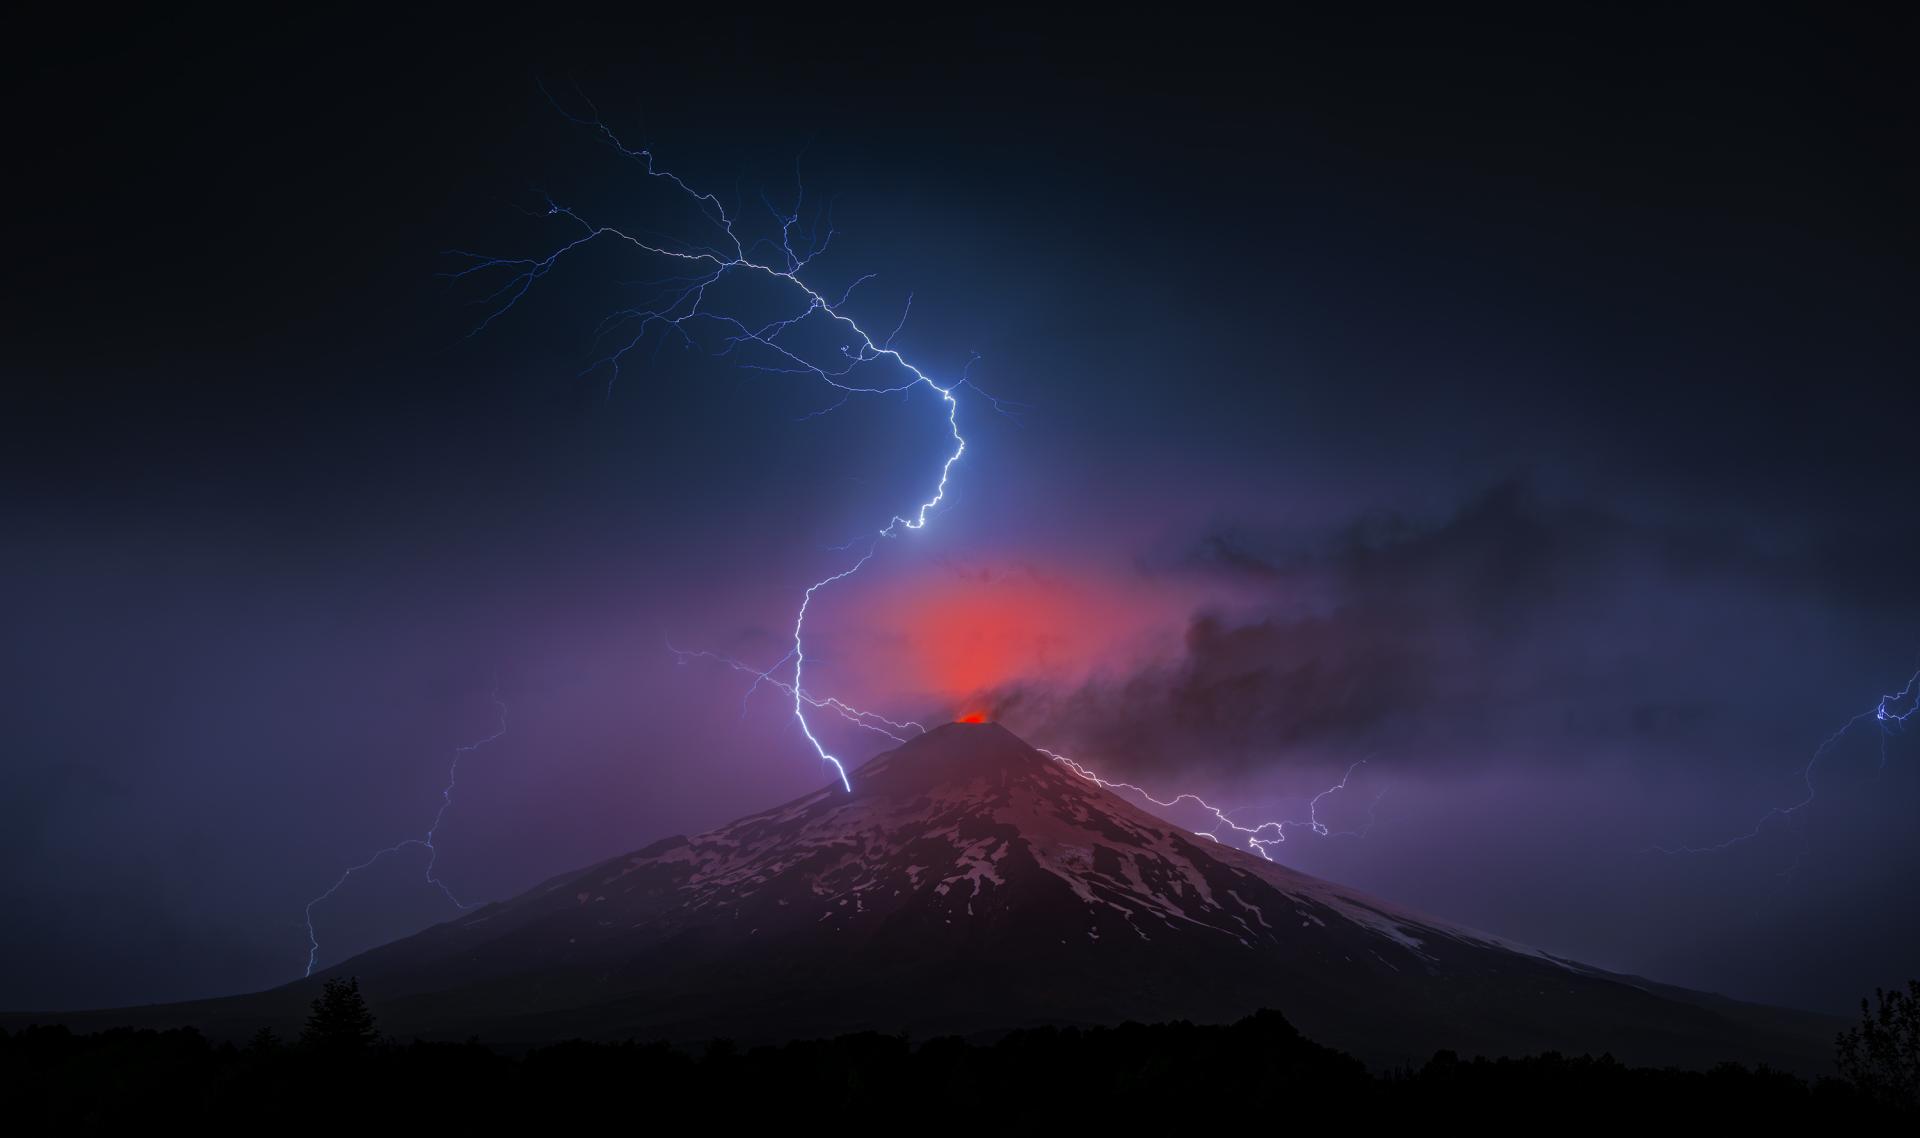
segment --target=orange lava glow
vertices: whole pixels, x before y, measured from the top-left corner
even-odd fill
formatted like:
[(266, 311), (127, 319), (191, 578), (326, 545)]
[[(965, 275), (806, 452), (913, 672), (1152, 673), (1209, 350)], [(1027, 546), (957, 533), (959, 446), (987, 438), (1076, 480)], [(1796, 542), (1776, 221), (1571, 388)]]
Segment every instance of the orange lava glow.
[(955, 722), (966, 724), (982, 724), (988, 721), (984, 712), (970, 712), (959, 717)]

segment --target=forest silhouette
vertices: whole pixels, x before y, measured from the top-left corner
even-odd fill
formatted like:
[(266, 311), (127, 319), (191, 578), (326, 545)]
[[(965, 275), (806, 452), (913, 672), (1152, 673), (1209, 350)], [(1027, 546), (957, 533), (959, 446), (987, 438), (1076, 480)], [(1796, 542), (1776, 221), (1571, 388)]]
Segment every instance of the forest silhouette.
[(744, 1050), (723, 1039), (692, 1050), (660, 1043), (572, 1041), (508, 1054), (479, 1043), (401, 1042), (383, 1037), (354, 980), (330, 980), (298, 1041), (285, 1042), (264, 1029), (245, 1045), (212, 1042), (194, 1030), (113, 1030), (84, 1035), (45, 1025), (0, 1034), (0, 1088), (8, 1119), (27, 1128), (98, 1130), (169, 1124), (317, 1129), (400, 1125), (549, 1127), (570, 1122), (698, 1120), (724, 1125), (908, 1125), (937, 1132), (986, 1124), (1023, 1133), (1066, 1126), (1405, 1122), (1441, 1116), (1534, 1125), (1661, 1119), (1784, 1125), (1909, 1121), (1916, 1116), (1915, 1075), (1920, 1065), (1920, 983), (1862, 1005), (1862, 1023), (1836, 1040), (1837, 1075), (1808, 1080), (1786, 1072), (1727, 1064), (1705, 1071), (1629, 1067), (1605, 1055), (1467, 1059), (1443, 1050), (1421, 1066), (1373, 1072), (1356, 1059), (1306, 1039), (1279, 1012), (1263, 1011), (1230, 1025), (1166, 1024), (1024, 1029), (987, 1041), (860, 1034)]

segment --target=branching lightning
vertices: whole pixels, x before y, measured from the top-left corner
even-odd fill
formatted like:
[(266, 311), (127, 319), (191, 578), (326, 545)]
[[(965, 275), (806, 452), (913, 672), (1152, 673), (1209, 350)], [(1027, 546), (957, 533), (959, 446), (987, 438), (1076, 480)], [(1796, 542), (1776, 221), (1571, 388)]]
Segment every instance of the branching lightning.
[(506, 732), (508, 707), (500, 697), (497, 684), (489, 697), (499, 715), (494, 730), (484, 737), (455, 748), (452, 754), (439, 806), (424, 836), (406, 839), (378, 851), (361, 863), (349, 867), (323, 892), (308, 902), (305, 908), (305, 923), (310, 946), (304, 975), (311, 976), (317, 964), (321, 947), (314, 924), (314, 909), (334, 896), (356, 874), (368, 869), (386, 857), (411, 848), (424, 849), (428, 854), (424, 874), (426, 883), (436, 888), (457, 908), (464, 911), (478, 903), (462, 901), (444, 880), (436, 875), (438, 849), (434, 839), (453, 802), (461, 758), (499, 739)]
[[(1708, 845), (1652, 846), (1649, 850), (1669, 855), (1693, 855), (1722, 853), (1760, 838), (1770, 827), (1789, 825), (1813, 806), (1817, 793), (1815, 774), (1833, 749), (1863, 723), (1871, 722), (1877, 731), (1880, 769), (1886, 766), (1888, 740), (1903, 730), (1920, 709), (1920, 671), (1915, 671), (1899, 690), (1882, 696), (1873, 707), (1852, 717), (1818, 746), (1800, 772), (1805, 795), (1791, 805), (1772, 808), (1760, 817), (1750, 829), (1718, 843)], [(1804, 847), (1780, 876), (1792, 876), (1805, 852)]]
[[(784, 211), (762, 198), (779, 229), (779, 240), (744, 241), (737, 220), (718, 196), (699, 191), (658, 164), (650, 149), (628, 147), (597, 113), (582, 118), (556, 105), (564, 116), (597, 132), (615, 151), (687, 197), (714, 228), (714, 241), (706, 244), (662, 242), (591, 222), (548, 197), (546, 214), (578, 227), (578, 234), (539, 259), (504, 259), (455, 250), (470, 263), (450, 276), (459, 279), (504, 271), (507, 280), (483, 301), (489, 310), (473, 331), (476, 335), (512, 308), (568, 255), (593, 243), (612, 242), (684, 267), (691, 273), (667, 279), (652, 305), (620, 310), (601, 323), (603, 335), (625, 330), (625, 342), (590, 365), (583, 374), (605, 370), (610, 392), (624, 361), (655, 330), (692, 346), (691, 328), (705, 324), (721, 331), (721, 356), (752, 346), (765, 352), (772, 363), (746, 362), (742, 366), (771, 373), (813, 376), (839, 393), (839, 402), (817, 413), (828, 413), (856, 395), (902, 394), (922, 386), (940, 398), (950, 443), (931, 493), (913, 509), (897, 514), (848, 548), (865, 546), (849, 566), (806, 587), (795, 614), (790, 651), (767, 670), (741, 668), (791, 694), (794, 719), (808, 744), (845, 790), (852, 790), (843, 761), (818, 738), (807, 710), (830, 709), (871, 730), (891, 721), (863, 713), (851, 715), (839, 701), (813, 699), (804, 691), (806, 618), (818, 592), (856, 574), (875, 556), (881, 540), (926, 527), (931, 514), (944, 502), (952, 470), (968, 449), (959, 425), (958, 387), (969, 382), (966, 371), (949, 384), (935, 380), (893, 346), (907, 316), (884, 338), (877, 338), (843, 310), (853, 290), (870, 277), (859, 278), (834, 301), (800, 275), (832, 243), (831, 223), (822, 238), (816, 225), (800, 237), (804, 189), (796, 190), (794, 208)], [(794, 300), (788, 314), (757, 324), (711, 306), (708, 292), (731, 274), (759, 277), (780, 284)], [(824, 325), (839, 333), (837, 353), (810, 352), (790, 335), (797, 327)], [(772, 673), (791, 664), (791, 679), (775, 680)]]

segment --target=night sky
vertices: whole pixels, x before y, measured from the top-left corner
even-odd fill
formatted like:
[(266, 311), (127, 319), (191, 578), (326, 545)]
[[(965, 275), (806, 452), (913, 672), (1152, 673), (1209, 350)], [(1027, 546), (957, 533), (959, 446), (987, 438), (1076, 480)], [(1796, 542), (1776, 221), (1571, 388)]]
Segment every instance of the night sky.
[[(1365, 838), (1290, 836), (1282, 861), (1585, 962), (1748, 998), (1833, 1011), (1920, 972), (1920, 739), (1859, 727), (1818, 768), (1816, 805), (1721, 854), (1665, 856), (1648, 847), (1719, 843), (1805, 795), (1799, 773), (1822, 740), (1920, 667), (1920, 487), (1912, 24), (1565, 6), (1549, 20), (1279, 17), (1273, 26), (868, 17), (834, 24), (802, 9), (762, 21), (698, 6), (604, 24), (525, 11), (495, 27), (452, 18), (47, 28), (8, 47), (0, 419), (0, 1008), (99, 1006), (251, 991), (299, 976), (308, 951), (301, 910), (349, 865), (428, 826), (454, 748), (490, 734), (504, 701), (507, 733), (464, 759), (438, 870), (461, 896), (497, 900), (564, 870), (778, 803), (825, 783), (781, 698), (667, 644), (774, 663), (805, 585), (846, 565), (840, 545), (920, 502), (938, 473), (945, 421), (929, 393), (836, 401), (822, 385), (661, 340), (608, 386), (594, 328), (663, 266), (608, 250), (569, 261), (479, 336), (484, 282), (448, 280), (450, 248), (537, 257), (568, 237), (542, 195), (631, 227), (683, 236), (700, 221), (547, 101), (584, 92), (623, 134), (769, 232), (761, 198), (831, 203), (835, 242), (811, 272), (862, 320), (888, 331), (913, 297), (897, 346), (946, 381), (978, 354), (959, 412), (969, 446), (941, 510), (815, 607), (808, 686), (893, 715), (938, 721), (977, 711), (1116, 777), (1282, 815), (1368, 759), (1322, 815)], [(452, 915), (411, 850), (356, 878), (315, 913), (324, 964)], [(885, 741), (829, 732), (855, 758)]]

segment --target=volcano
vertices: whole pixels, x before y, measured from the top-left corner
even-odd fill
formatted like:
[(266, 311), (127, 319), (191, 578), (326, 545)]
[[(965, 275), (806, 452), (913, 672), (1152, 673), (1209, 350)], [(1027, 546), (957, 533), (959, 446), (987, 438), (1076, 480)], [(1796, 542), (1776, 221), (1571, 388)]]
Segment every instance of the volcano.
[[(1731, 1059), (1821, 1070), (1834, 1024), (1823, 1017), (1746, 1004), (1615, 974), (1403, 909), (1178, 828), (1085, 779), (995, 724), (950, 723), (874, 758), (852, 774), (850, 794), (836, 786), (693, 837), (677, 836), (574, 872), (271, 992), (140, 1011), (138, 1021), (195, 1023), (217, 1033), (246, 1034), (264, 1023), (295, 1024), (324, 977), (356, 975), (387, 1030), (400, 1037), (479, 1038), (506, 1046), (569, 1038), (773, 1041), (860, 1031), (979, 1035), (1027, 1026), (1176, 1020), (1226, 1023), (1263, 1008), (1280, 1010), (1307, 1036), (1377, 1063), (1421, 1062), (1442, 1047), (1468, 1054), (1610, 1053), (1636, 1063), (1697, 1065)], [(94, 1024), (128, 1021), (129, 1013), (89, 1013)]]

